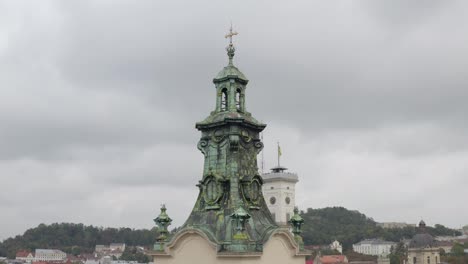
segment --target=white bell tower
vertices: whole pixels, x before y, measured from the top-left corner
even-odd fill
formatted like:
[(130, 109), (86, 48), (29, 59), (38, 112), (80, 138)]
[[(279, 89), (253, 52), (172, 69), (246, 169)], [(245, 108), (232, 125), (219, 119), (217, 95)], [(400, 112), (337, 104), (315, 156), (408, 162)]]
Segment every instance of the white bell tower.
[(298, 181), (298, 175), (295, 173), (286, 172), (287, 168), (280, 166), (281, 149), (278, 144), (278, 166), (272, 168), (270, 173), (264, 173), (262, 176), (264, 182), (263, 187), (263, 194), (268, 207), (273, 217), (278, 225), (283, 226), (288, 225), (288, 222), (293, 215), (293, 211), (295, 206), (295, 186)]

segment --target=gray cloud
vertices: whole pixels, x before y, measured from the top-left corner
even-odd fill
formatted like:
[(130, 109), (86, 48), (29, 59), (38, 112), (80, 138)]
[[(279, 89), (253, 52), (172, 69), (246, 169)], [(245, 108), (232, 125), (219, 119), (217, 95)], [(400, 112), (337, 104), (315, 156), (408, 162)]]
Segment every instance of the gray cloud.
[(300, 174), (298, 200), (301, 207), (340, 205), (359, 210), (378, 220), (417, 222), (421, 216), (429, 223), (440, 223), (456, 227), (466, 223), (468, 215), (461, 215), (466, 185), (468, 148), (466, 114), (468, 49), (466, 45), (466, 2), (456, 1), (431, 3), (398, 1), (284, 3), (240, 2), (234, 5), (217, 2), (94, 1), (64, 2), (42, 1), (38, 3), (0, 2), (0, 167), (1, 177), (0, 211), (5, 212), (5, 228), (0, 231), (0, 239), (17, 234), (42, 222), (72, 221), (105, 226), (151, 227), (159, 204), (166, 202), (176, 226), (182, 224), (192, 207), (197, 194), (196, 184), (201, 174), (203, 157), (196, 148), (199, 135), (193, 124), (205, 118), (214, 107), (214, 88), (211, 80), (227, 62), (224, 35), (231, 19), (240, 34), (235, 41), (237, 49), (235, 63), (250, 79), (247, 94), (247, 108), (259, 119), (269, 124), (265, 132), (265, 168), (274, 166), (275, 141), (282, 141), (284, 164)]

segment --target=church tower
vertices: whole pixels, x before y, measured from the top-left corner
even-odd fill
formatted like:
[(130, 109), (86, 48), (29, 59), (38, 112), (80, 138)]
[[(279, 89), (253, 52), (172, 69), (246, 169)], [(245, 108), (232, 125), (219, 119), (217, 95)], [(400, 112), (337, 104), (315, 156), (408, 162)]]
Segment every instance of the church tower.
[[(231, 40), (227, 50), (229, 61), (228, 65), (221, 70), (214, 79), (216, 100), (215, 108), (206, 119), (196, 124), (196, 128), (201, 131), (201, 138), (198, 144), (198, 149), (205, 155), (203, 176), (198, 185), (200, 193), (194, 208), (187, 222), (183, 225), (199, 228), (216, 242), (221, 241), (221, 250), (232, 251), (261, 250), (262, 245), (272, 232), (278, 229), (265, 203), (262, 193), (263, 180), (258, 172), (257, 161), (257, 154), (263, 149), (263, 144), (260, 140), (259, 134), (266, 126), (255, 119), (246, 109), (246, 91), (248, 80), (240, 70), (232, 64), (235, 50)], [(234, 36), (232, 31), (230, 37)]]
[[(304, 255), (299, 234), (303, 219), (293, 220), (299, 229), (298, 233), (294, 236), (287, 229), (281, 228), (276, 224), (266, 204), (262, 191), (263, 180), (258, 171), (257, 156), (264, 146), (258, 135), (267, 126), (256, 120), (246, 109), (246, 90), (249, 79), (232, 63), (235, 52), (232, 37), (238, 34), (231, 29), (226, 37), (231, 40), (227, 48), (228, 65), (221, 70), (213, 80), (215, 88), (215, 109), (203, 121), (196, 123), (195, 127), (202, 133), (197, 147), (204, 156), (204, 168), (198, 185), (199, 194), (192, 211), (185, 223), (172, 238), (159, 241), (155, 246), (154, 263), (216, 263), (229, 262), (242, 257), (245, 263), (267, 263), (263, 261), (274, 260), (276, 254), (265, 256), (266, 248), (278, 246), (274, 241), (281, 240), (282, 245), (287, 245), (287, 255), (280, 257), (291, 263), (303, 263)], [(159, 224), (166, 229), (163, 222)]]

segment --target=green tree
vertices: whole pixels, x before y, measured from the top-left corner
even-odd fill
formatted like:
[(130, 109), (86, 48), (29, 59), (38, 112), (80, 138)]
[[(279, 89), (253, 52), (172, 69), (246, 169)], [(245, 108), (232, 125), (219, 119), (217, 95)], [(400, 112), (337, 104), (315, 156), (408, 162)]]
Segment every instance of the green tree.
[(453, 246), (451, 251), (452, 255), (457, 256), (464, 256), (465, 252), (464, 254), (464, 248), (462, 244), (457, 243), (456, 242)]
[(92, 253), (96, 244), (109, 244), (115, 242), (120, 242), (125, 243), (130, 246), (142, 246), (149, 247), (153, 245), (157, 236), (156, 229), (146, 230), (148, 229), (141, 229), (137, 230), (128, 228), (107, 228), (91, 226), (86, 226), (82, 224), (62, 223), (57, 223), (49, 225), (41, 224), (34, 228), (26, 230), (23, 235), (17, 236), (13, 238), (9, 238), (0, 243), (0, 255), (15, 259), (16, 252), (20, 250), (33, 250), (37, 248), (56, 248), (62, 250), (67, 253), (77, 255), (85, 253)]
[(120, 258), (121, 260), (132, 261), (136, 261), (140, 263), (148, 263), (150, 262), (150, 258), (142, 252), (139, 252), (137, 248), (135, 247), (126, 247), (126, 249), (125, 250)]
[(407, 261), (407, 257), (408, 251), (407, 253), (407, 248), (403, 242), (400, 242), (393, 246), (392, 245), (391, 252), (389, 255), (390, 261), (391, 264), (401, 264), (406, 262)]
[[(357, 211), (352, 211), (342, 207), (331, 207), (319, 209), (308, 209), (304, 212), (300, 212), (305, 221), (303, 232), (303, 238), (306, 245), (318, 245), (329, 244), (335, 239), (341, 242), (345, 251), (351, 249), (353, 244), (367, 238), (379, 238), (390, 241), (398, 242), (404, 239), (410, 239), (418, 232), (417, 228), (409, 226), (404, 228), (382, 228), (371, 218)], [(433, 236), (444, 235), (460, 235), (460, 232), (438, 224), (433, 227), (426, 227), (427, 231)]]
[(468, 225), (466, 225), (462, 227), (462, 229), (467, 235), (468, 233)]

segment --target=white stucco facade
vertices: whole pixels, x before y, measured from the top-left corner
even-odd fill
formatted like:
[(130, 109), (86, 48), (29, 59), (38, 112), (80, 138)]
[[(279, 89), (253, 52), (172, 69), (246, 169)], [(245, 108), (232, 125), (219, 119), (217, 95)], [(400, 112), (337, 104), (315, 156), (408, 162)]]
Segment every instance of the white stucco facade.
[(282, 264), (286, 263), (291, 264), (304, 264), (306, 255), (301, 253), (291, 234), (287, 231), (281, 231), (273, 233), (268, 241), (263, 248), (263, 252), (235, 253), (232, 252), (225, 254), (217, 252), (217, 245), (210, 242), (203, 233), (195, 231), (188, 231), (180, 234), (172, 240), (163, 253), (152, 253), (154, 264), (181, 264), (192, 263), (215, 264), (222, 263), (233, 264), (237, 263), (250, 264), (256, 264), (265, 263), (272, 264)]
[(35, 261), (62, 261), (66, 259), (67, 257), (66, 253), (62, 252), (61, 250), (53, 249), (36, 249), (35, 254)]
[(367, 255), (382, 256), (386, 257), (390, 253), (392, 246), (394, 246), (397, 244), (394, 242), (385, 241), (378, 239), (367, 239), (355, 244), (353, 244), (353, 251), (363, 254)]
[(265, 200), (270, 211), (276, 222), (280, 225), (287, 225), (289, 220), (293, 214), (293, 212), (295, 205), (295, 186), (298, 181), (298, 177), (296, 173), (283, 172), (286, 168), (282, 171), (275, 171), (274, 167), (273, 172), (264, 174), (262, 176), (264, 183), (262, 189)]

